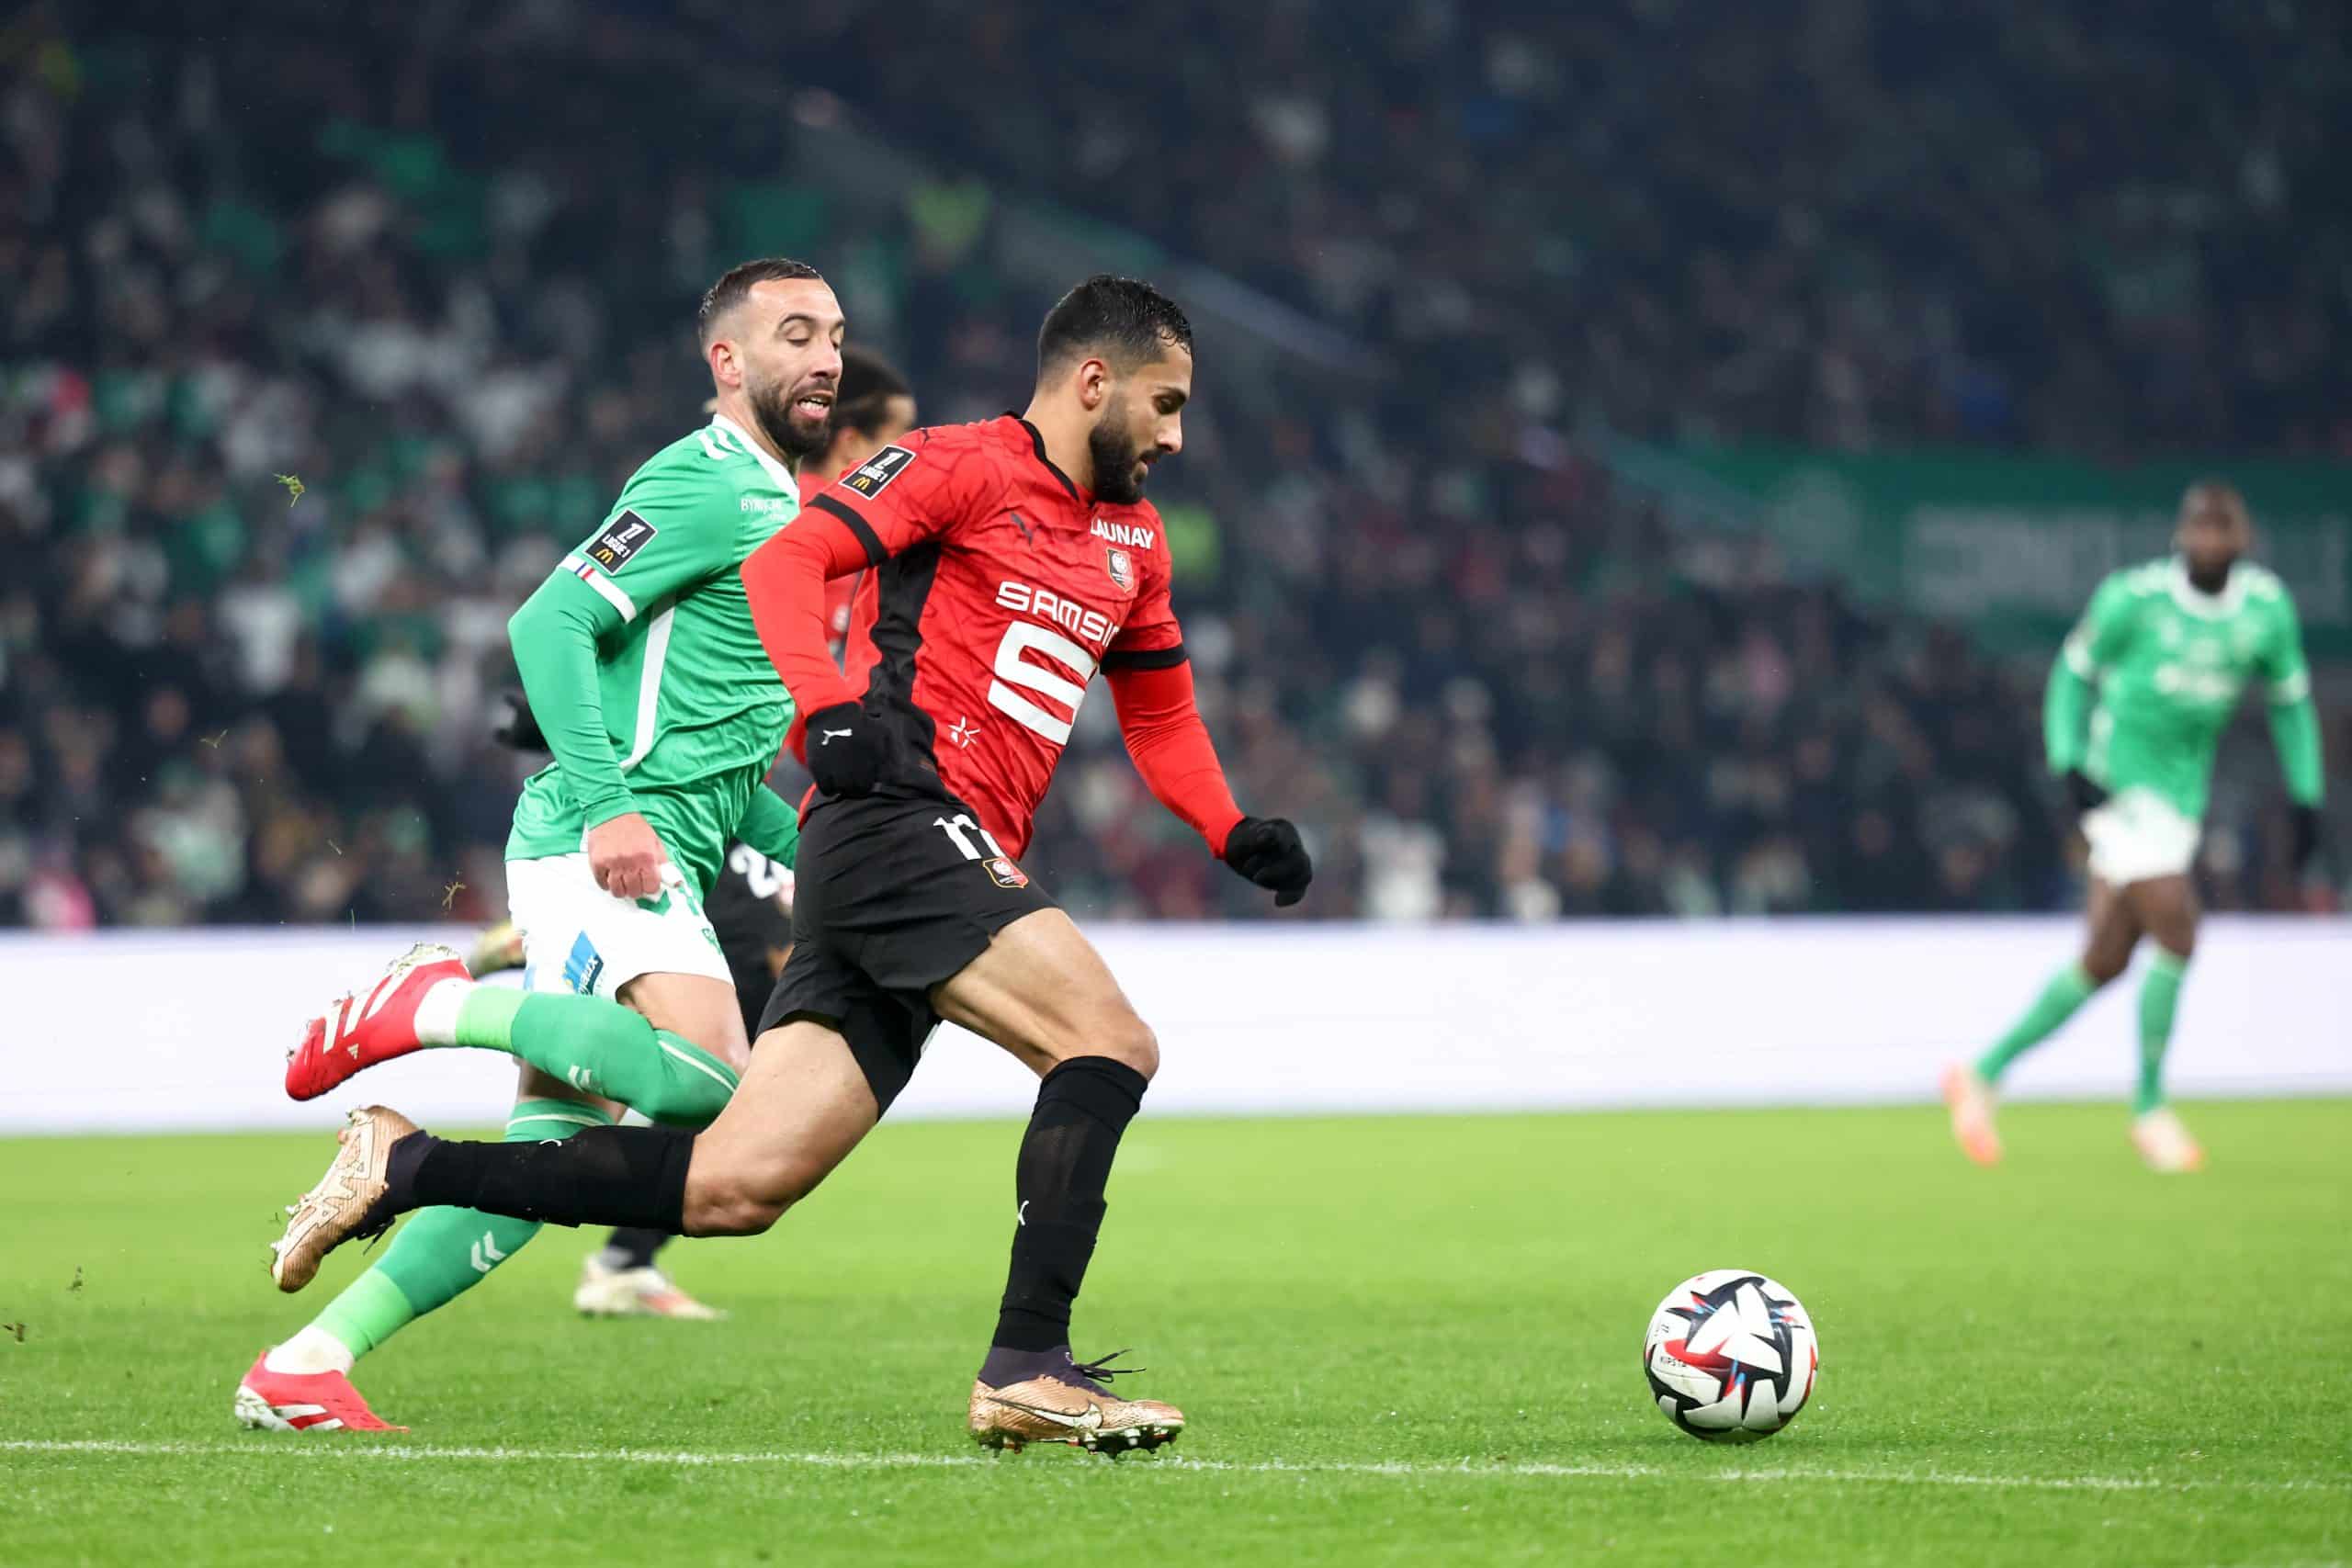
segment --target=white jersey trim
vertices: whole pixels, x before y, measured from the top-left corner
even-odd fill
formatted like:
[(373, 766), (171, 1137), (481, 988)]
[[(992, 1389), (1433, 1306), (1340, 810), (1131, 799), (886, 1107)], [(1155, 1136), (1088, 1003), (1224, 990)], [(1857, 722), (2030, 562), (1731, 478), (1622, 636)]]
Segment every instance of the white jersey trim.
[(624, 773), (637, 766), (651, 750), (656, 738), (659, 691), (676, 607), (673, 604), (663, 607), (650, 622), (640, 673), (632, 750), (618, 764)]
[(2247, 595), (2248, 581), (2245, 570), (2234, 570), (2220, 593), (2207, 593), (2196, 588), (2189, 579), (2186, 562), (2177, 558), (2172, 562), (2167, 582), (2172, 599), (2184, 613), (2201, 619), (2222, 619), (2235, 615), (2244, 607)]
[(800, 498), (797, 481), (791, 469), (772, 456), (738, 425), (723, 414), (714, 414), (710, 425), (704, 434), (707, 447), (714, 435), (723, 442), (730, 442), (758, 460), (775, 486), (792, 497), (797, 505)]
[(565, 557), (560, 569), (578, 577), (616, 609), (626, 622), (632, 622), (639, 612), (630, 597), (611, 580), (582, 557), (575, 554)]

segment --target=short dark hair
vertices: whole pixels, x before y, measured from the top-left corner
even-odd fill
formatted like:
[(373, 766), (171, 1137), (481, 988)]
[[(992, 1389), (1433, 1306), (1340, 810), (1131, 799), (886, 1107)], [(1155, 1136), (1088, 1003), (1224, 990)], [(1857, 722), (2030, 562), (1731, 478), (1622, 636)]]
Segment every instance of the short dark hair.
[(698, 340), (707, 346), (712, 339), (716, 322), (745, 299), (753, 285), (771, 280), (821, 279), (821, 275), (812, 265), (785, 257), (766, 257), (742, 262), (721, 276), (703, 295), (697, 313)]
[(1038, 372), (1040, 380), (1073, 356), (1099, 351), (1125, 367), (1155, 358), (1172, 347), (1193, 348), (1193, 331), (1184, 312), (1175, 302), (1146, 282), (1110, 275), (1097, 275), (1077, 285), (1056, 304), (1046, 318), (1038, 337)]
[(846, 344), (842, 351), (842, 366), (831, 417), (834, 427), (870, 432), (877, 428), (888, 401), (896, 396), (912, 396), (912, 388), (904, 376), (877, 352), (861, 346)]

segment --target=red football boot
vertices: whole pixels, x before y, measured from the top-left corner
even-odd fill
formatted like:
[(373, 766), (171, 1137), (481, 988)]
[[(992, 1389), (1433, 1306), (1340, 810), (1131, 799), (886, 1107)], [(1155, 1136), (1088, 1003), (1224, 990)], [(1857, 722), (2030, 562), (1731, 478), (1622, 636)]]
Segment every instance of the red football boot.
[(414, 1025), (419, 1002), (433, 986), (445, 980), (470, 978), (462, 960), (454, 949), (421, 942), (392, 962), (370, 987), (342, 996), (320, 1017), (309, 1021), (301, 1044), (289, 1054), (285, 1078), (286, 1092), (295, 1100), (308, 1100), (327, 1093), (362, 1069), (408, 1054), (421, 1047)]
[(311, 1432), (342, 1430), (406, 1432), (408, 1428), (386, 1423), (375, 1415), (344, 1373), (334, 1371), (305, 1374), (274, 1372), (266, 1369), (266, 1351), (255, 1362), (237, 1388), (233, 1404), (234, 1416), (245, 1427), (287, 1432)]

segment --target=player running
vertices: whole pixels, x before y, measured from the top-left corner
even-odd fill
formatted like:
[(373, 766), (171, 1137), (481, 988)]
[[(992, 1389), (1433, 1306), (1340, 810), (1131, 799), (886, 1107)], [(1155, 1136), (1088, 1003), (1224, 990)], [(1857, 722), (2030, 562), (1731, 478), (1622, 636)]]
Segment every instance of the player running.
[[(1069, 1323), (1103, 1216), (1105, 1189), (1118, 1145), (1158, 1065), (1158, 1043), (1072, 921), (1017, 863), (1089, 680), (1105, 670), (1129, 751), (1154, 794), (1238, 873), (1295, 904), (1312, 878), (1309, 857), (1291, 824), (1241, 814), (1199, 716), (1170, 591), (1170, 562), (1159, 515), (1140, 497), (1152, 463), (1179, 450), (1192, 374), (1191, 327), (1175, 304), (1144, 284), (1097, 276), (1065, 296), (1040, 332), (1038, 384), (1025, 416), (919, 432), (875, 455), (745, 564), (743, 577), (763, 640), (808, 718), (805, 750), (814, 779), (797, 871), (794, 946), (740, 1092), (707, 1131), (602, 1126), (550, 1145), (445, 1142), (380, 1106), (354, 1112), (328, 1173), (298, 1207), (277, 1253), (280, 1286), (299, 1290), (332, 1248), (425, 1204), (454, 1203), (560, 1224), (630, 1224), (695, 1235), (756, 1235), (813, 1190), (888, 1111), (943, 1018), (998, 1043), (1043, 1078), (1015, 1168), (1016, 1229), (1000, 1316), (968, 1401), (969, 1429), (992, 1447), (1052, 1440), (1114, 1452), (1168, 1442), (1185, 1424), (1172, 1404), (1116, 1398), (1102, 1385), (1120, 1370), (1071, 1357)], [(865, 569), (876, 573), (876, 619), (853, 635), (846, 673), (826, 655), (825, 582)]]
[[(425, 1045), (485, 1047), (512, 1053), (526, 1063), (507, 1138), (537, 1144), (610, 1124), (619, 1105), (669, 1125), (707, 1126), (736, 1088), (749, 1048), (731, 979), (702, 904), (731, 838), (789, 864), (797, 840), (797, 813), (763, 784), (791, 720), (791, 702), (758, 639), (739, 568), (799, 512), (795, 464), (825, 446), (840, 368), (841, 310), (826, 283), (805, 264), (773, 258), (737, 266), (710, 288), (700, 307), (700, 338), (719, 405), (710, 423), (657, 454), (631, 478), (604, 525), (552, 573), (509, 623), (528, 705), (556, 759), (524, 784), (506, 851), (510, 912), (526, 935), (526, 987), (477, 986), (451, 950), (421, 944), (313, 1021), (286, 1067), (288, 1095), (311, 1100), (367, 1066)], [(235, 1413), (244, 1424), (281, 1430), (383, 1429), (347, 1378), (356, 1360), (410, 1322), (452, 1300), (530, 1241), (537, 1224), (451, 1205), (423, 1214), (310, 1325), (255, 1361), (236, 1392)]]
[[(746, 1039), (752, 1039), (790, 945), (791, 868), (746, 843), (731, 845), (705, 906), (732, 980)], [(906, 378), (879, 354), (844, 344), (826, 450), (798, 467), (821, 478), (839, 478), (911, 428), (917, 416), (915, 400)], [(652, 1316), (706, 1322), (724, 1315), (680, 1289), (657, 1264), (657, 1255), (671, 1238), (662, 1232), (626, 1227), (614, 1230), (603, 1247), (587, 1255), (573, 1297), (574, 1309), (592, 1316)], [(510, 919), (483, 932), (466, 965), (474, 977), (525, 966), (521, 931)], [(497, 738), (520, 750), (546, 751), (548, 747), (526, 702), (518, 700)], [(830, 585), (829, 619), (837, 643), (845, 639), (853, 595), (862, 575)]]
[(2050, 675), (2044, 711), (2048, 768), (2064, 779), (2090, 849), (2087, 934), (2082, 957), (2052, 977), (2018, 1023), (1973, 1066), (1953, 1063), (1943, 1077), (1954, 1135), (1971, 1159), (1991, 1166), (2002, 1154), (1993, 1115), (1993, 1089), (2011, 1062), (2062, 1026), (2096, 991), (2121, 974), (2143, 933), (2157, 947), (2139, 994), (2140, 1062), (2132, 1138), (2151, 1168), (2175, 1173), (2200, 1169), (2204, 1155), (2165, 1100), (2162, 1069), (2199, 913), (2190, 876), (2219, 739), (2249, 675), (2266, 681), (2271, 730), (2293, 805), (2294, 859), (2300, 870), (2318, 849), (2323, 779), (2320, 731), (2295, 612), (2287, 590), (2271, 571), (2243, 558), (2252, 546), (2252, 523), (2242, 497), (2229, 485), (2205, 481), (2186, 491), (2177, 518), (2177, 557), (2120, 570), (2103, 581)]

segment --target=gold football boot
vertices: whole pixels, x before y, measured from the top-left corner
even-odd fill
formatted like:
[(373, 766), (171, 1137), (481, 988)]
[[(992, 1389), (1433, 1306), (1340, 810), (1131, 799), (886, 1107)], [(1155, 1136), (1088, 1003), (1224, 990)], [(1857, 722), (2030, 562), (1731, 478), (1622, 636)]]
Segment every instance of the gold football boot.
[(969, 1404), (969, 1428), (978, 1441), (988, 1448), (1018, 1451), (1030, 1443), (1061, 1443), (1111, 1455), (1156, 1449), (1175, 1439), (1185, 1427), (1183, 1412), (1159, 1401), (1120, 1399), (1102, 1385), (1103, 1381), (1144, 1368), (1114, 1369), (1108, 1364), (1125, 1350), (1091, 1363), (1076, 1363), (1067, 1350), (1039, 1353), (1037, 1372), (993, 1387), (976, 1379)]
[(282, 1292), (299, 1292), (311, 1281), (326, 1255), (354, 1237), (381, 1234), (397, 1216), (372, 1213), (388, 1190), (388, 1163), (393, 1145), (420, 1129), (405, 1116), (379, 1105), (353, 1110), (344, 1129), (337, 1134), (338, 1152), (319, 1182), (288, 1211), (290, 1216), (283, 1237), (272, 1245), (271, 1275)]

